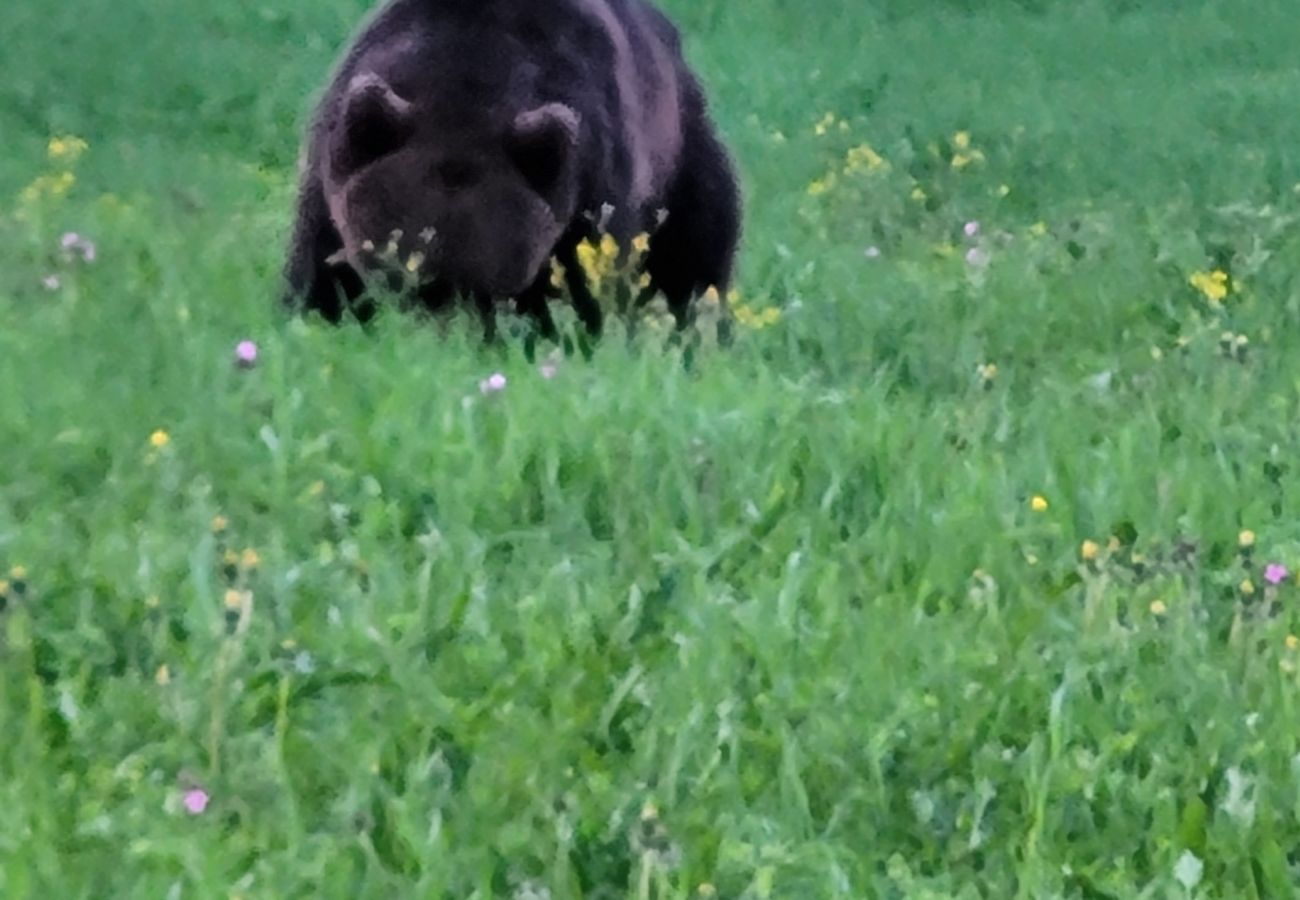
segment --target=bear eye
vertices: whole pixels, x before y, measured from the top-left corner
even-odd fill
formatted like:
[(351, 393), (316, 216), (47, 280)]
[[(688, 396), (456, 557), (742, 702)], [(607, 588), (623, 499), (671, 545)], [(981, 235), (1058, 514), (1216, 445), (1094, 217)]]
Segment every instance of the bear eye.
[(476, 166), (468, 161), (458, 160), (448, 160), (438, 164), (435, 169), (435, 175), (438, 181), (448, 190), (458, 190), (466, 188), (474, 184), (478, 179), (479, 172)]

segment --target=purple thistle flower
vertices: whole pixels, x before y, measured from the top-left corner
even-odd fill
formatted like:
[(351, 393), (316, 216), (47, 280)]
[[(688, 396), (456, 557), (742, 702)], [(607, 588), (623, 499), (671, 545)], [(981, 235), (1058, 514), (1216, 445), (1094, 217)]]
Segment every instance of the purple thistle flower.
[(1266, 566), (1264, 577), (1269, 584), (1276, 585), (1285, 580), (1288, 576), (1289, 572), (1286, 566), (1278, 563), (1271, 563)]
[(83, 262), (92, 263), (97, 259), (97, 249), (95, 243), (75, 232), (66, 232), (60, 239), (61, 248), (71, 254), (79, 254)]
[(486, 379), (480, 381), (479, 387), (482, 394), (487, 395), (504, 391), (507, 385), (507, 380), (505, 375), (499, 372), (493, 374)]
[(975, 238), (980, 232), (980, 222), (972, 220), (966, 223), (963, 229), (964, 234), (968, 238)]

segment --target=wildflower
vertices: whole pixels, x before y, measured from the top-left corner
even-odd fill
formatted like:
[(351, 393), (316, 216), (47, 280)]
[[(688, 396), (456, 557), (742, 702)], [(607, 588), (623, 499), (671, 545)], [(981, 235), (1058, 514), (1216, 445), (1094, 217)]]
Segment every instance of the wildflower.
[(983, 162), (985, 158), (983, 153), (977, 150), (973, 150), (968, 153), (964, 152), (955, 154), (952, 158), (951, 164), (954, 169), (961, 170), (966, 168), (972, 164), (978, 162)]
[(987, 267), (991, 261), (991, 256), (989, 252), (979, 247), (972, 247), (967, 252), (965, 256), (965, 260), (967, 264), (974, 268), (981, 269)]
[(816, 136), (825, 136), (831, 128), (836, 124), (836, 118), (834, 113), (828, 112), (823, 117), (814, 127), (814, 132)]
[(1031, 498), (1030, 507), (1033, 512), (1039, 513), (1046, 512), (1049, 508), (1049, 504), (1046, 498), (1040, 495), (1036, 495)]
[(1240, 532), (1238, 538), (1238, 544), (1241, 549), (1245, 550), (1253, 547), (1256, 541), (1256, 535), (1252, 530), (1246, 529)]
[(158, 686), (167, 686), (171, 682), (171, 677), (169, 668), (166, 664), (162, 664), (157, 670), (155, 674), (155, 681)]
[(550, 282), (553, 287), (558, 288), (563, 288), (565, 277), (565, 269), (558, 261), (552, 258), (550, 265)]
[(971, 144), (971, 137), (969, 131), (959, 131), (953, 135), (953, 145), (960, 150), (966, 150), (970, 148)]
[(599, 247), (601, 255), (606, 264), (612, 263), (617, 257), (619, 248), (617, 243), (611, 234), (606, 233), (602, 236)]
[(60, 246), (65, 252), (79, 254), (82, 260), (87, 263), (93, 263), (97, 256), (97, 249), (94, 242), (74, 232), (67, 232), (60, 238)]
[(910, 196), (913, 201), (922, 202), (927, 199), (926, 193), (921, 187), (917, 186), (911, 192)]
[(240, 563), (242, 567), (249, 570), (257, 568), (261, 562), (261, 557), (255, 549), (251, 548), (246, 548), (242, 553), (240, 557)]
[(873, 172), (888, 168), (888, 162), (867, 144), (862, 144), (849, 150), (845, 159), (845, 173), (850, 174), (861, 171)]
[(236, 613), (241, 611), (250, 595), (246, 592), (231, 588), (226, 591), (223, 597), (223, 604), (228, 612)]
[(1266, 567), (1264, 577), (1267, 582), (1272, 585), (1278, 585), (1287, 578), (1289, 574), (1288, 569), (1284, 565), (1276, 563), (1271, 563)]
[(987, 386), (997, 377), (998, 371), (998, 366), (994, 363), (985, 363), (977, 366), (977, 375), (983, 383)]
[(864, 252), (865, 257), (873, 260), (880, 258), (881, 254), (880, 248), (874, 245), (873, 245), (866, 248)]
[(56, 175), (43, 175), (38, 177), (20, 193), (20, 202), (24, 205), (31, 205), (39, 202), (42, 198), (57, 199), (67, 194), (75, 183), (76, 179), (72, 172), (63, 172)]
[(208, 793), (199, 787), (186, 792), (183, 799), (184, 806), (188, 813), (196, 816), (202, 814), (208, 806), (210, 801), (210, 797)]
[(243, 340), (236, 345), (235, 352), (235, 356), (236, 364), (243, 368), (250, 368), (256, 364), (259, 354), (259, 349), (256, 343), (250, 340)]
[(836, 180), (834, 172), (827, 174), (825, 177), (815, 180), (809, 184), (807, 191), (808, 195), (814, 197), (823, 195), (830, 191), (834, 185)]
[(164, 449), (170, 442), (170, 435), (164, 430), (160, 429), (154, 431), (149, 438), (150, 445), (155, 449)]
[(1092, 561), (1096, 559), (1100, 551), (1099, 544), (1091, 540), (1084, 540), (1081, 545), (1080, 550), (1080, 555), (1083, 560), (1088, 561)]
[(705, 291), (701, 299), (702, 305), (709, 307), (715, 307), (720, 305), (721, 301), (721, 297), (717, 287), (711, 285)]
[(1255, 586), (1252, 580), (1247, 578), (1241, 582), (1239, 587), (1242, 594), (1248, 597), (1253, 595), (1255, 592)]
[(967, 238), (974, 238), (980, 233), (980, 225), (978, 221), (973, 220), (966, 223), (963, 228), (963, 232)]
[(645, 233), (637, 234), (633, 239), (631, 243), (634, 251), (639, 254), (644, 254), (649, 251), (650, 242), (649, 235)]
[(19, 565), (14, 565), (10, 571), (10, 578), (15, 582), (22, 582), (26, 581), (28, 572), (25, 566)]
[(215, 534), (219, 534), (225, 531), (228, 527), (229, 523), (227, 518), (223, 515), (218, 514), (214, 516), (211, 522), (211, 531)]
[(1288, 650), (1293, 651), (1300, 649), (1300, 638), (1293, 634), (1289, 634), (1285, 639), (1285, 645)]
[(1220, 269), (1209, 272), (1197, 272), (1189, 277), (1189, 283), (1198, 290), (1209, 300), (1213, 303), (1220, 303), (1229, 294), (1229, 282), (1228, 275)]
[(507, 379), (505, 375), (499, 372), (493, 374), (486, 379), (480, 381), (479, 387), (482, 394), (487, 395), (504, 391), (507, 385)]
[(46, 149), (50, 160), (74, 163), (88, 148), (88, 144), (80, 138), (69, 136), (51, 138)]
[(1007, 197), (1011, 192), (1010, 186), (1006, 184), (1001, 184), (997, 190), (997, 195), (1003, 198)]
[(57, 291), (61, 286), (61, 279), (56, 275), (52, 274), (42, 278), (42, 284), (45, 289), (49, 291)]
[(1163, 616), (1168, 612), (1167, 605), (1161, 600), (1158, 599), (1151, 602), (1149, 609), (1152, 615), (1159, 617)]
[(1042, 221), (1038, 221), (1031, 225), (1029, 229), (1030, 234), (1037, 237), (1041, 237), (1046, 235), (1048, 231), (1046, 223)]

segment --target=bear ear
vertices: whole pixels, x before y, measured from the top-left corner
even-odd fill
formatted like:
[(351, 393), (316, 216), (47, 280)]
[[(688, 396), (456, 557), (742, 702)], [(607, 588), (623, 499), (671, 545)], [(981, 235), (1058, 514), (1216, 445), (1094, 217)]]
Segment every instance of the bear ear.
[(336, 169), (342, 174), (351, 173), (399, 149), (410, 136), (413, 129), (412, 104), (397, 95), (386, 81), (371, 72), (352, 78), (342, 100), (334, 158)]
[(571, 166), (578, 142), (580, 118), (576, 111), (563, 103), (551, 103), (520, 113), (514, 121), (507, 139), (507, 149), (512, 159), (532, 187), (544, 196), (549, 196)]

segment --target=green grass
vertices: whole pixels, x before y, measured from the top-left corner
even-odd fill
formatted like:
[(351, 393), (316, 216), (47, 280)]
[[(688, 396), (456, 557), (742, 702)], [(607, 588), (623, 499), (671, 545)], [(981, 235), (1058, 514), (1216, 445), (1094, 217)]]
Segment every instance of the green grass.
[[(748, 209), (740, 292), (749, 309), (779, 308), (780, 321), (686, 360), (652, 331), (562, 361), (548, 380), (513, 336), (501, 350), (482, 348), (468, 319), (440, 329), (386, 315), (372, 333), (285, 319), (275, 303), (300, 133), (313, 96), (364, 7), (360, 0), (242, 3), (10, 0), (0, 61), (0, 575), (11, 568), (0, 619), (0, 897), (19, 898), (990, 898), (1285, 898), (1300, 878), (1300, 649), (1300, 587), (1263, 578), (1269, 562), (1300, 568), (1300, 281), (1300, 21), (1284, 0), (930, 3), (848, 0), (671, 3), (744, 172)], [(48, 139), (70, 133), (90, 144), (76, 163), (48, 158)], [(58, 243), (67, 230), (97, 242), (93, 264), (67, 260)], [(1216, 305), (1188, 282), (1219, 267), (1233, 290)], [(867, 142), (888, 165), (845, 173), (846, 153)], [(65, 196), (28, 185), (71, 168), (77, 180)], [(187, 815), (181, 797), (196, 786), (212, 797), (203, 814)], [(241, 339), (259, 343), (256, 368), (231, 364)], [(499, 370), (509, 386), (488, 397), (478, 382)]]

